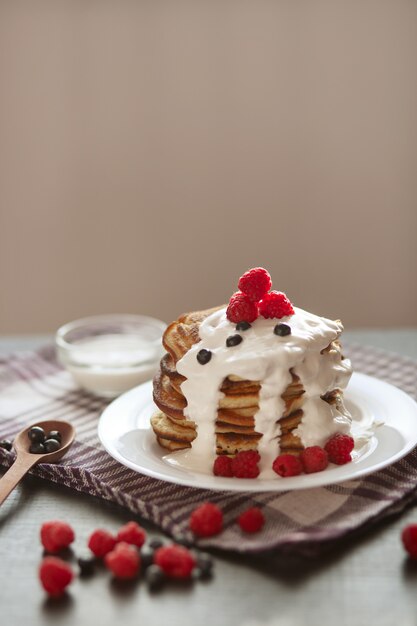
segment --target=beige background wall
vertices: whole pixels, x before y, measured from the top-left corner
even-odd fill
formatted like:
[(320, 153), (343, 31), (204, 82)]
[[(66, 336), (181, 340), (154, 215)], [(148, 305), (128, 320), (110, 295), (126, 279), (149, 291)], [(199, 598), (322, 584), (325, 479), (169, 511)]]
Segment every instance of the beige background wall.
[(269, 0), (135, 0), (0, 0), (0, 333), (45, 332), (72, 318), (109, 311), (141, 312), (169, 320), (182, 311), (224, 303), (235, 289), (239, 274), (253, 265), (264, 265), (272, 272), (275, 288), (284, 290), (297, 305), (327, 316), (342, 316), (346, 327), (416, 325), (417, 313), (416, 267), (417, 263), (417, 2), (401, 0)]

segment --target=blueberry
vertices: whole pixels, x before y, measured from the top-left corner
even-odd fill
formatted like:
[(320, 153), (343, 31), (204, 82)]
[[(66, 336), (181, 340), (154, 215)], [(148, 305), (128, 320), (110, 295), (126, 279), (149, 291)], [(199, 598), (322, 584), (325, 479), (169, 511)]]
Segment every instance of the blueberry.
[(45, 453), (45, 447), (43, 443), (41, 442), (33, 442), (30, 446), (29, 451), (30, 453), (37, 454), (41, 454)]
[(28, 432), (28, 436), (30, 441), (34, 443), (42, 443), (45, 439), (45, 432), (43, 428), (38, 426), (33, 426)]
[(61, 447), (61, 443), (55, 439), (49, 438), (51, 439), (46, 439), (43, 444), (46, 452), (49, 453), (54, 452), (60, 449)]
[(94, 572), (95, 566), (95, 562), (96, 562), (94, 557), (78, 557), (77, 560), (80, 572), (80, 576), (84, 577), (91, 576)]
[(239, 344), (243, 341), (243, 339), (241, 335), (236, 334), (229, 336), (226, 340), (226, 346), (229, 347), (233, 347)]
[(197, 357), (197, 359), (199, 363), (203, 365), (208, 363), (210, 360), (212, 356), (212, 352), (208, 350), (204, 349), (202, 349), (198, 352)]
[(239, 331), (244, 331), (249, 329), (250, 327), (251, 329), (251, 324), (245, 321), (241, 321), (243, 322), (239, 322), (236, 326), (236, 330)]
[(1, 440), (0, 443), (0, 448), (4, 449), (8, 451), (11, 451), (12, 447), (12, 442), (9, 440)]
[(148, 547), (143, 547), (140, 552), (142, 569), (144, 570), (151, 566), (153, 563), (154, 554), (154, 550)]
[(179, 537), (175, 539), (175, 543), (184, 547), (189, 548), (193, 545), (193, 541), (184, 536), (179, 536)]
[(145, 573), (145, 577), (148, 587), (152, 591), (156, 591), (162, 587), (165, 581), (165, 575), (162, 569), (157, 565), (153, 564), (147, 568)]
[(54, 439), (58, 441), (59, 442), (61, 442), (62, 438), (60, 431), (54, 430), (52, 431), (51, 431), (47, 434), (46, 439)]
[(279, 336), (286, 336), (290, 334), (291, 334), (291, 328), (287, 324), (281, 323), (282, 324), (277, 324), (274, 328), (274, 333)]
[(200, 553), (197, 557), (197, 562), (198, 578), (207, 578), (211, 577), (213, 568), (213, 560), (209, 555), (204, 553)]
[(163, 546), (164, 544), (163, 540), (162, 540), (158, 538), (153, 538), (149, 543), (149, 547), (154, 550), (155, 550)]

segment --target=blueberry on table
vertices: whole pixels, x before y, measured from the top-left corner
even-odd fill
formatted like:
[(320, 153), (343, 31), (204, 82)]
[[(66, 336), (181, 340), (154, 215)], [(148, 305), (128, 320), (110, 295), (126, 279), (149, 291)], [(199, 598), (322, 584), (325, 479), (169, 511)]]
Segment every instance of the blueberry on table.
[(49, 453), (54, 452), (60, 449), (61, 448), (61, 444), (58, 440), (50, 438), (47, 438), (43, 443), (46, 452)]
[(33, 442), (30, 446), (29, 451), (30, 453), (37, 454), (44, 454), (46, 450), (44, 444), (41, 442)]
[(80, 572), (80, 576), (85, 577), (90, 576), (94, 573), (95, 565), (95, 558), (91, 557), (83, 556), (77, 558), (77, 562)]
[(156, 550), (164, 545), (164, 541), (158, 538), (153, 538), (153, 539), (149, 541), (149, 546), (152, 550)]
[(28, 436), (30, 441), (34, 443), (42, 443), (45, 439), (45, 432), (43, 428), (38, 426), (33, 426), (28, 432)]
[(197, 557), (197, 567), (200, 572), (199, 578), (207, 578), (211, 576), (213, 568), (213, 561), (209, 554), (204, 553), (200, 553)]
[(12, 441), (4, 439), (6, 440), (0, 440), (0, 448), (10, 451), (12, 450)]
[(146, 570), (145, 577), (148, 587), (152, 591), (156, 591), (162, 587), (166, 579), (165, 574), (161, 568), (157, 565), (154, 564), (149, 566)]

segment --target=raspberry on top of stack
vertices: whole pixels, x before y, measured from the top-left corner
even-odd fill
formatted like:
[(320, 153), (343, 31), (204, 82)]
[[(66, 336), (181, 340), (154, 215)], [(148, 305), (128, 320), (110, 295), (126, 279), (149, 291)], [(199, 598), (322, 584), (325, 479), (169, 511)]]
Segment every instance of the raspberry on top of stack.
[[(154, 380), (154, 400), (159, 409), (151, 418), (151, 424), (160, 445), (170, 451), (178, 451), (178, 461), (201, 471), (223, 476), (270, 478), (277, 475), (277, 457), (288, 454), (302, 459), (303, 451), (312, 447), (324, 448), (334, 436), (348, 435), (350, 452), (332, 456), (348, 463), (353, 445), (350, 434), (351, 418), (343, 403), (343, 392), (351, 375), (350, 361), (343, 357), (339, 340), (343, 327), (339, 320), (333, 321), (295, 307), (283, 292), (272, 290), (272, 278), (264, 268), (252, 268), (239, 279), (237, 292), (232, 295), (227, 306), (183, 315), (166, 328), (162, 342), (166, 351)], [(247, 452), (256, 453), (255, 457), (241, 458)]]

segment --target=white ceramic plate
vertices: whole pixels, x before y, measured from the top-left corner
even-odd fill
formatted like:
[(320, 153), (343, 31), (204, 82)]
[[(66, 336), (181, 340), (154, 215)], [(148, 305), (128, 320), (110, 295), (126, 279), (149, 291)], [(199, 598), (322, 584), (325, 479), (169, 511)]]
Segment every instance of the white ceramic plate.
[(110, 404), (101, 415), (98, 427), (99, 438), (110, 455), (128, 468), (151, 477), (186, 486), (216, 490), (243, 491), (259, 492), (264, 491), (282, 491), (322, 486), (359, 478), (383, 468), (399, 460), (414, 448), (417, 443), (417, 405), (415, 401), (396, 387), (371, 377), (355, 373), (352, 377), (345, 395), (347, 405), (352, 414), (356, 437), (367, 430), (370, 424), (379, 424), (365, 444), (355, 454), (352, 462), (343, 466), (331, 465), (323, 472), (286, 478), (260, 479), (241, 479), (216, 477), (212, 474), (188, 469), (175, 464), (175, 453), (167, 453), (157, 443), (149, 421), (155, 407), (152, 398), (152, 383), (148, 382), (125, 393)]

